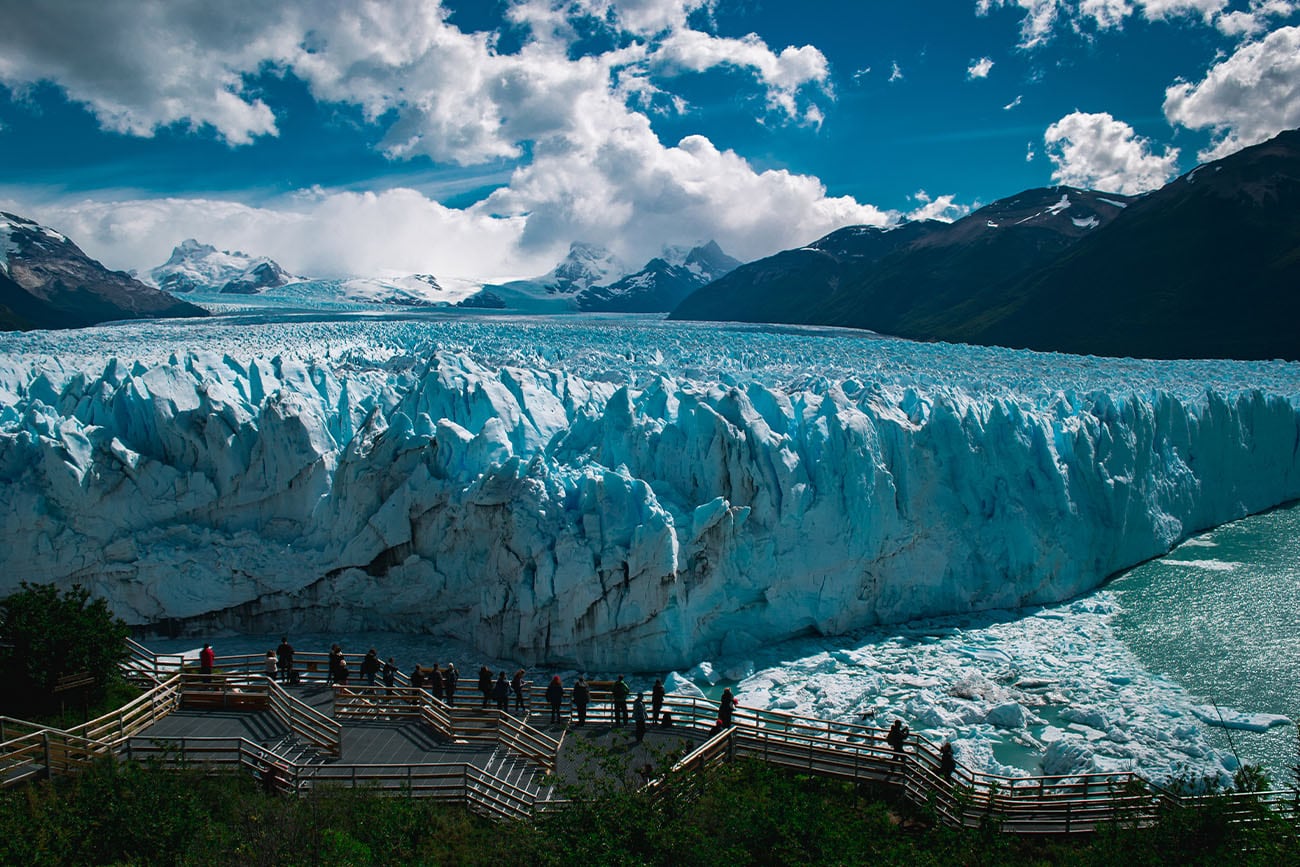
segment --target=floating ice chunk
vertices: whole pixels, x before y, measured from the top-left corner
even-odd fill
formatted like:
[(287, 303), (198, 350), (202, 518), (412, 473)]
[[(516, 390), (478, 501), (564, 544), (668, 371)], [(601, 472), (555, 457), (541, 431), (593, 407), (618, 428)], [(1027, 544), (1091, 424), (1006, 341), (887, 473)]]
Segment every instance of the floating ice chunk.
[(711, 662), (706, 661), (702, 661), (692, 668), (686, 673), (686, 677), (695, 682), (705, 682), (711, 686), (714, 685), (721, 679), (715, 670)]
[(1041, 761), (1044, 774), (1051, 776), (1065, 776), (1090, 773), (1096, 770), (1096, 762), (1094, 753), (1090, 748), (1076, 740), (1062, 738), (1049, 743)]
[(664, 679), (665, 692), (699, 698), (704, 698), (705, 694), (701, 689), (688, 679), (676, 672), (670, 672)]
[(741, 681), (753, 675), (755, 671), (755, 663), (751, 660), (745, 660), (737, 664), (729, 666), (722, 674), (724, 679), (734, 681)]
[(1024, 707), (1016, 702), (1009, 702), (991, 708), (987, 713), (985, 718), (988, 723), (1001, 728), (1012, 729), (1024, 728), (1026, 721), (1026, 713)]
[(1238, 564), (1215, 559), (1197, 560), (1186, 560), (1162, 558), (1156, 561), (1163, 566), (1174, 567), (1199, 568), (1214, 571), (1228, 572), (1236, 569)]
[(1264, 732), (1273, 727), (1292, 724), (1292, 719), (1282, 715), (1263, 713), (1250, 713), (1224, 709), (1217, 709), (1212, 706), (1194, 706), (1190, 709), (1196, 717), (1208, 725), (1224, 728), (1258, 732)]

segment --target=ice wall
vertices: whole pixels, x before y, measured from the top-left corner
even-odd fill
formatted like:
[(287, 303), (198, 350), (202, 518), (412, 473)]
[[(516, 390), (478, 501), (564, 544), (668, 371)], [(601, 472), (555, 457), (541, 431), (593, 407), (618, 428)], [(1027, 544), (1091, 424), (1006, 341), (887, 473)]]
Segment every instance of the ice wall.
[(86, 583), (134, 624), (180, 617), (205, 628), (428, 631), (466, 638), (494, 657), (589, 666), (667, 668), (801, 634), (835, 634), (878, 623), (1059, 600), (1093, 587), (1114, 572), (1165, 551), (1187, 534), (1300, 496), (1296, 365), (1111, 361), (875, 339), (835, 332), (738, 330), (690, 324), (453, 322), (137, 326), (80, 333), (5, 337), (0, 362), (0, 593), (24, 580)]

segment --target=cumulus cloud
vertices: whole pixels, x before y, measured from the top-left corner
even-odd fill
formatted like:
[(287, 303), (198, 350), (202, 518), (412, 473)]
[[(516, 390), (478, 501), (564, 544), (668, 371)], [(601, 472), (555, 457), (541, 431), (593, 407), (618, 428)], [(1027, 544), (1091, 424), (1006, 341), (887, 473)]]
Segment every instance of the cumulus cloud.
[[(779, 119), (817, 127), (824, 120), (819, 98), (833, 99), (827, 58), (812, 45), (773, 48), (753, 33), (736, 39), (707, 32), (714, 0), (514, 0), (506, 12), (526, 32), (521, 45), (503, 54), (493, 34), (461, 32), (437, 0), (398, 0), (360, 4), (346, 0), (233, 1), (224, 5), (185, 0), (104, 0), (95, 4), (26, 4), (9, 10), (0, 33), (0, 83), (16, 90), (48, 80), (93, 112), (105, 128), (142, 136), (173, 125), (208, 128), (234, 146), (277, 131), (273, 110), (251, 88), (258, 75), (293, 73), (318, 101), (357, 107), (376, 130), (375, 145), (393, 160), (425, 155), (442, 164), (476, 165), (503, 159), (519, 161), (509, 185), (481, 204), (461, 211), (447, 209), (411, 190), (375, 194), (319, 193), (252, 206), (224, 201), (172, 200), (46, 204), (38, 215), (122, 254), (107, 257), (119, 267), (151, 268), (184, 236), (282, 257), (287, 267), (311, 274), (365, 273), (380, 268), (483, 276), (486, 267), (525, 274), (578, 239), (613, 243), (629, 255), (713, 236), (736, 256), (759, 256), (852, 222), (882, 223), (897, 217), (845, 197), (829, 197), (818, 179), (782, 171), (757, 171), (743, 158), (696, 135), (667, 146), (652, 132), (645, 110), (680, 111), (686, 103), (669, 89), (675, 76), (725, 67), (747, 73), (756, 97)], [(605, 27), (613, 48), (583, 49), (579, 30)]]
[(1214, 142), (1197, 156), (1202, 161), (1220, 158), (1247, 146), (1264, 140), (1285, 129), (1300, 126), (1300, 27), (1285, 27), (1274, 31), (1262, 39), (1242, 45), (1233, 54), (1212, 67), (1199, 83), (1178, 82), (1165, 91), (1164, 112), (1170, 123), (1197, 129), (1207, 128), (1213, 131)]
[(986, 56), (976, 60), (972, 60), (967, 70), (967, 79), (982, 79), (987, 78), (995, 62)]
[(1060, 184), (1132, 195), (1158, 188), (1174, 176), (1177, 170), (1178, 148), (1166, 148), (1163, 154), (1154, 153), (1149, 140), (1136, 134), (1130, 126), (1106, 113), (1085, 113), (1076, 111), (1049, 126), (1044, 135), (1046, 153), (1053, 165), (1052, 180)]
[(1286, 18), (1300, 11), (1300, 2), (1296, 0), (1251, 0), (1247, 10), (1236, 10), (1221, 14), (1216, 20), (1216, 27), (1227, 36), (1255, 37), (1269, 29), (1275, 19)]
[(956, 203), (954, 194), (947, 194), (932, 198), (925, 190), (920, 190), (910, 198), (917, 203), (917, 207), (905, 215), (906, 219), (915, 221), (926, 220), (935, 220), (943, 222), (952, 222), (965, 216), (971, 212), (973, 207)]

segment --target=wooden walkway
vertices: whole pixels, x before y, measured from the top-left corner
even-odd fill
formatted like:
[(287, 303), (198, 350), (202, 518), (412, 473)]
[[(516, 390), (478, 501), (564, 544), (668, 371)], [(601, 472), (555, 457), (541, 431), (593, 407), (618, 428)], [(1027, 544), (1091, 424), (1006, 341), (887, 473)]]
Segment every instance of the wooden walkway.
[[(694, 774), (719, 763), (747, 757), (787, 769), (887, 788), (951, 825), (979, 826), (992, 823), (1003, 831), (1024, 834), (1089, 833), (1108, 823), (1146, 824), (1163, 810), (1199, 807), (1205, 799), (1175, 796), (1132, 773), (1012, 778), (978, 773), (960, 765), (949, 777), (941, 776), (937, 746), (913, 734), (902, 752), (886, 743), (884, 729), (740, 708), (725, 731), (717, 726), (715, 702), (670, 695), (665, 704), (676, 722), (672, 729), (649, 728), (643, 743), (635, 743), (631, 728), (615, 728), (609, 694), (594, 689), (586, 727), (576, 728), (480, 708), (477, 693), (453, 708), (402, 681), (394, 687), (328, 686), (320, 679), (285, 688), (261, 675), (264, 657), (224, 657), (211, 676), (182, 671), (180, 658), (154, 655), (134, 643), (135, 658), (126, 667), (130, 676), (154, 685), (146, 694), (106, 716), (64, 732), (0, 717), (0, 788), (43, 776), (73, 772), (105, 756), (248, 771), (279, 790), (304, 793), (323, 785), (372, 786), (382, 791), (455, 801), (498, 819), (525, 818), (563, 805), (562, 793), (583, 782), (648, 788), (654, 794), (689, 795)], [(1295, 821), (1296, 802), (1291, 791), (1225, 795), (1244, 823), (1279, 814)], [(541, 688), (528, 691), (526, 707), (545, 707)], [(324, 674), (323, 661), (306, 656), (308, 674)]]

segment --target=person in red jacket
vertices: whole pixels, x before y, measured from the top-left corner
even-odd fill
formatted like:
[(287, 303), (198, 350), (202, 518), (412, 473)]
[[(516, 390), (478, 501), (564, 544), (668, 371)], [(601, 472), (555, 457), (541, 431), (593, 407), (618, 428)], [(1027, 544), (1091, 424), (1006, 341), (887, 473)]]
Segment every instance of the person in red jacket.
[(204, 676), (205, 682), (210, 682), (214, 668), (215, 660), (215, 653), (210, 644), (205, 643), (199, 654), (200, 671)]

